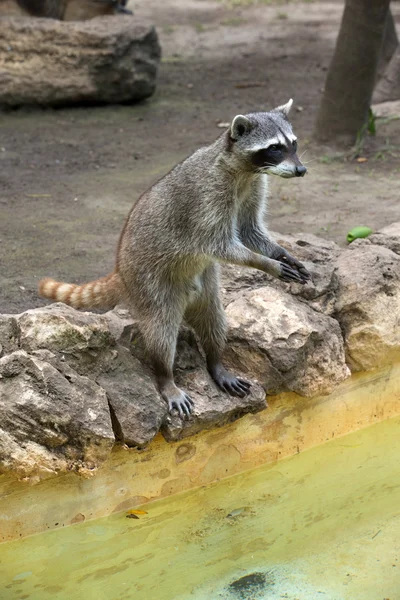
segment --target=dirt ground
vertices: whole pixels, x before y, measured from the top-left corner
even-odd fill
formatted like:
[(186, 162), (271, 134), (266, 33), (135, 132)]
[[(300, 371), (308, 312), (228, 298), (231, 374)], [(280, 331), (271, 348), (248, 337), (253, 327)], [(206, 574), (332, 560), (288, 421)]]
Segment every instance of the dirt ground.
[[(239, 113), (268, 109), (285, 102), (291, 97), (295, 98), (292, 120), (309, 172), (302, 180), (283, 180), (271, 176), (269, 228), (285, 233), (300, 231), (312, 232), (344, 244), (347, 231), (354, 225), (367, 225), (376, 229), (400, 219), (400, 120), (378, 121), (376, 136), (367, 140), (363, 154), (368, 160), (362, 163), (346, 159), (341, 149), (315, 146), (310, 138), (343, 7), (343, 1), (293, 2), (234, 0), (136, 0), (129, 3), (137, 18), (147, 18), (157, 25), (163, 52), (157, 91), (153, 98), (139, 105), (51, 110), (20, 110), (0, 115), (0, 312), (18, 312), (44, 303), (36, 294), (37, 281), (45, 275), (77, 283), (109, 273), (113, 267), (115, 246), (125, 218), (135, 198), (177, 162), (203, 144), (210, 142), (221, 133), (217, 123), (228, 121)], [(400, 20), (400, 3), (394, 3), (393, 8), (398, 24)]]

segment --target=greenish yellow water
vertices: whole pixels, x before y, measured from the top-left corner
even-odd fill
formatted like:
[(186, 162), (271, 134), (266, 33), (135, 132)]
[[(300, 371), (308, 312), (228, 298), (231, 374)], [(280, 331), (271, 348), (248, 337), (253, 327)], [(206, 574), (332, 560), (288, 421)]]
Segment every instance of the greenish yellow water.
[(138, 519), (127, 519), (124, 513), (0, 545), (0, 600), (7, 600), (98, 600), (258, 600), (288, 598), (292, 600), (400, 600), (400, 419), (396, 418), (333, 441), (271, 466), (259, 468), (203, 488), (147, 505), (148, 514)]

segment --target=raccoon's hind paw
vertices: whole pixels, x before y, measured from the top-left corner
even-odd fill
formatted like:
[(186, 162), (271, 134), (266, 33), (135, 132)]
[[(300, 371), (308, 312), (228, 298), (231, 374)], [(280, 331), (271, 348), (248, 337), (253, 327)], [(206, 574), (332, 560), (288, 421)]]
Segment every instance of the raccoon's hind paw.
[(181, 396), (168, 399), (168, 407), (170, 414), (175, 410), (177, 411), (182, 420), (189, 417), (193, 410), (194, 404), (193, 400), (191, 399), (189, 395), (179, 389), (180, 395)]
[(210, 373), (217, 386), (232, 396), (241, 397), (245, 397), (250, 391), (251, 384), (245, 380), (235, 376), (224, 368), (221, 363), (210, 368)]

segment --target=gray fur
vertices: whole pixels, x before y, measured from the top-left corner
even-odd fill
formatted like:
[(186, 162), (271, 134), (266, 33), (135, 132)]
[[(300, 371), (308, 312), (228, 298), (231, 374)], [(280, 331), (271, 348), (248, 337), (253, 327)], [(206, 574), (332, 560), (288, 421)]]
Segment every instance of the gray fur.
[[(201, 148), (177, 166), (143, 195), (133, 207), (122, 233), (117, 258), (117, 270), (125, 286), (131, 309), (138, 318), (146, 345), (153, 362), (160, 391), (171, 409), (176, 408), (182, 416), (191, 412), (192, 403), (189, 397), (175, 386), (172, 372), (178, 331), (183, 318), (193, 327), (200, 339), (206, 354), (209, 371), (219, 386), (234, 395), (244, 396), (250, 385), (228, 373), (221, 364), (221, 355), (225, 344), (226, 324), (218, 288), (218, 263), (227, 263), (256, 268), (287, 281), (306, 282), (309, 276), (304, 267), (270, 238), (264, 223), (267, 195), (267, 174), (272, 167), (252, 165), (253, 148), (268, 148), (270, 141), (280, 136), (291, 144), (295, 138), (287, 118), (287, 105), (268, 113), (254, 113), (234, 119), (230, 128), (211, 145)], [(302, 166), (291, 146), (285, 153), (286, 175), (294, 176), (296, 167)], [(273, 167), (279, 175), (279, 163)]]

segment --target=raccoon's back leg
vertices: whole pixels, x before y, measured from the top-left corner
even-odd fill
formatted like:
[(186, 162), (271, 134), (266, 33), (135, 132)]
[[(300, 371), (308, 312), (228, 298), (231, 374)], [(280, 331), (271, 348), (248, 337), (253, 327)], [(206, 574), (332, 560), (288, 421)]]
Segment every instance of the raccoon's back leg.
[(221, 359), (225, 343), (227, 326), (225, 314), (219, 294), (219, 265), (213, 263), (203, 272), (201, 290), (195, 301), (191, 303), (185, 313), (185, 321), (196, 331), (206, 355), (207, 365), (210, 374), (217, 385), (225, 391), (234, 396), (244, 397), (249, 392), (250, 384), (246, 381), (237, 377), (226, 370), (222, 363)]
[(184, 286), (176, 283), (168, 285), (164, 283), (156, 285), (153, 279), (151, 290), (145, 286), (141, 286), (136, 282), (135, 288), (140, 289), (139, 296), (127, 287), (131, 302), (132, 314), (138, 319), (141, 332), (143, 336), (146, 349), (153, 366), (158, 388), (162, 397), (167, 403), (170, 411), (176, 409), (182, 418), (189, 415), (192, 411), (193, 403), (189, 395), (177, 387), (174, 381), (173, 367), (179, 329), (181, 324), (188, 299), (188, 294)]

